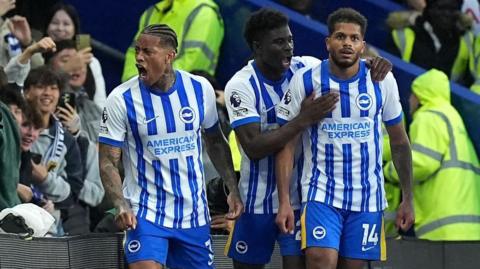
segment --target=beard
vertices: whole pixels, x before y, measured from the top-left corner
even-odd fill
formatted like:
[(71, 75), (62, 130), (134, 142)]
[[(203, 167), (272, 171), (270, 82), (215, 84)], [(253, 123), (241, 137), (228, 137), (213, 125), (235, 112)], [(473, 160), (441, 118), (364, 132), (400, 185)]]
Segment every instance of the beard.
[(345, 69), (350, 67), (357, 63), (360, 57), (360, 55), (359, 53), (355, 53), (355, 56), (350, 60), (344, 60), (339, 58), (341, 57), (338, 57), (336, 52), (332, 52), (334, 53), (331, 53), (331, 58), (334, 64), (341, 68)]

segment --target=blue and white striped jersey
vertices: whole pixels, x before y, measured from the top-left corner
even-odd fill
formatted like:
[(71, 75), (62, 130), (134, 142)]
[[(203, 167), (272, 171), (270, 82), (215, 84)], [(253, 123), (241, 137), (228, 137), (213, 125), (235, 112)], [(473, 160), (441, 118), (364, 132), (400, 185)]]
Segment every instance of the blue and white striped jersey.
[(152, 92), (136, 76), (114, 89), (107, 99), (102, 118), (99, 142), (122, 148), (125, 177), (123, 184), (123, 194), (130, 203), (137, 217), (146, 219), (161, 226), (172, 228), (183, 228), (198, 227), (209, 223), (209, 216), (205, 191), (202, 157), (201, 128), (207, 131), (215, 129), (218, 121), (215, 92), (207, 80), (201, 77), (177, 70), (175, 84), (165, 93)]
[[(290, 69), (286, 72), (281, 80), (275, 82), (267, 79), (261, 74), (254, 61), (251, 61), (233, 76), (227, 84), (225, 90), (226, 105), (229, 115), (231, 125), (234, 129), (240, 126), (251, 123), (260, 123), (261, 132), (267, 132), (279, 127), (276, 121), (276, 106), (281, 100), (285, 92), (294, 73), (306, 66), (311, 67), (321, 62), (317, 59), (312, 57), (293, 57), (291, 63)], [(247, 213), (266, 214), (276, 213), (278, 209), (278, 200), (276, 187), (275, 170), (275, 156), (272, 154), (260, 160), (250, 160), (239, 143), (242, 158), (239, 187), (241, 197)], [(292, 206), (296, 209), (300, 209), (300, 193), (296, 179), (294, 178), (290, 187)], [(299, 148), (297, 156), (301, 156)]]
[(382, 120), (387, 126), (399, 123), (402, 118), (402, 111), (396, 81), (390, 72), (381, 83), (372, 82), (370, 72), (363, 61), (360, 62), (360, 69), (357, 75), (347, 80), (340, 80), (329, 73), (329, 61), (327, 60), (313, 68), (305, 69), (295, 74), (290, 84), (290, 88), (277, 108), (277, 115), (280, 124), (286, 123), (299, 113), (302, 100), (314, 91), (318, 97), (332, 91), (338, 91), (340, 95), (340, 100), (333, 112), (320, 122), (314, 125), (302, 134), (302, 142), (304, 149), (304, 167), (301, 181), (303, 202), (314, 200), (328, 204), (338, 208), (351, 211), (372, 212), (382, 211), (387, 205), (385, 197), (382, 167)]

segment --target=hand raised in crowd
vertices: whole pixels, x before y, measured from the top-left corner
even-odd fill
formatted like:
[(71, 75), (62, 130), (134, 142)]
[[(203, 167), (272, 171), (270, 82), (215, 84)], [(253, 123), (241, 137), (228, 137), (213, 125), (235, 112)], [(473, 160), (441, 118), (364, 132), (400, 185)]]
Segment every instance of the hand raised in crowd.
[(300, 114), (299, 115), (305, 126), (309, 126), (326, 117), (325, 116), (329, 113), (334, 110), (339, 99), (339, 93), (332, 91), (327, 94), (323, 95), (316, 99), (315, 93), (313, 93), (302, 101)]
[(15, 15), (7, 21), (9, 29), (14, 36), (18, 39), (23, 46), (29, 46), (32, 42), (31, 30), (27, 20), (26, 18), (18, 15)]
[(237, 189), (237, 191), (231, 191), (228, 196), (227, 198), (227, 202), (229, 206), (229, 212), (224, 217), (228, 220), (234, 220), (238, 218), (243, 213), (244, 207), (239, 194)]
[(90, 47), (83, 49), (74, 54), (73, 56), (68, 58), (67, 62), (62, 66), (62, 69), (69, 74), (81, 69), (86, 65), (88, 65), (91, 61), (93, 57), (93, 54), (91, 53), (92, 49), (93, 48)]
[(43, 183), (46, 179), (48, 175), (48, 170), (46, 166), (42, 164), (36, 164), (33, 160), (31, 161), (32, 165), (32, 176), (36, 183)]
[(15, 0), (0, 0), (0, 16), (6, 15), (5, 14), (9, 11), (15, 8)]
[(79, 116), (75, 108), (74, 108), (67, 103), (65, 108), (63, 107), (57, 107), (57, 110), (56, 115), (60, 120), (65, 128), (73, 135), (77, 134), (81, 127), (81, 121)]
[(130, 229), (135, 229), (137, 224), (136, 216), (128, 206), (121, 206), (117, 208), (117, 213), (115, 217), (115, 222), (118, 228), (123, 231)]
[(27, 50), (30, 50), (32, 54), (36, 53), (55, 52), (56, 50), (56, 45), (54, 41), (49, 37), (45, 37), (38, 41), (39, 42), (34, 43), (27, 48)]
[(366, 63), (371, 69), (371, 76), (374, 81), (382, 81), (386, 76), (389, 71), (391, 71), (393, 66), (391, 62), (385, 58), (378, 56), (376, 57), (370, 58), (370, 57), (366, 59)]

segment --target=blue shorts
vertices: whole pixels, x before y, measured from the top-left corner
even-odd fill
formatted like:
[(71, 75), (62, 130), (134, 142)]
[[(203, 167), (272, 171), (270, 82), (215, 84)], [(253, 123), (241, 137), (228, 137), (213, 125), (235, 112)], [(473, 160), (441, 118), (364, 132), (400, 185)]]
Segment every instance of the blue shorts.
[(276, 214), (255, 214), (245, 213), (236, 221), (233, 229), (231, 232), (225, 248), (225, 255), (239, 262), (249, 264), (265, 264), (269, 263), (275, 246), (275, 241), (277, 241), (280, 247), (280, 252), (282, 256), (298, 256), (303, 255), (300, 246), (301, 241), (300, 230), (300, 210), (294, 211), (296, 224), (294, 234), (282, 234), (275, 223)]
[(213, 261), (214, 257), (211, 244), (210, 231), (210, 225), (205, 225), (197, 228), (181, 229), (176, 229), (159, 226), (143, 219), (138, 219), (137, 225), (135, 230), (129, 230), (126, 232), (125, 253), (128, 264), (149, 260), (155, 261), (172, 269), (194, 268), (205, 269), (210, 269), (214, 268)]
[(337, 250), (341, 257), (352, 259), (371, 260), (386, 260), (386, 246), (383, 219), (383, 212), (355, 212), (338, 209), (320, 202), (311, 201), (304, 204), (301, 217), (302, 233), (302, 249), (310, 247), (332, 248)]

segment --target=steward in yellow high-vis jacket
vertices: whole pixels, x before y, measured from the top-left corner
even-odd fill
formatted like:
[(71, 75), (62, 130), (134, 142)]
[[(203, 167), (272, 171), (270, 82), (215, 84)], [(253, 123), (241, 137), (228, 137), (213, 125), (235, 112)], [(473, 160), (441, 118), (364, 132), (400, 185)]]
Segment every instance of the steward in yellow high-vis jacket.
[[(412, 84), (412, 94), (410, 98), (410, 111), (413, 119), (409, 131), (410, 139), (412, 146), (414, 185), (414, 204), (416, 216), (415, 233), (417, 237), (430, 240), (480, 240), (480, 170), (479, 161), (460, 115), (450, 103), (450, 91), (449, 80), (443, 72), (433, 69), (415, 79)], [(386, 165), (384, 173), (386, 178), (391, 181), (398, 180), (393, 164), (390, 163)]]
[(389, 16), (387, 22), (392, 29), (391, 36), (387, 43), (387, 49), (392, 53), (398, 56), (404, 61), (413, 63), (427, 70), (434, 68), (439, 69), (449, 76), (450, 80), (457, 82), (468, 87), (479, 77), (477, 62), (474, 51), (475, 45), (475, 38), (471, 28), (471, 19), (466, 15), (461, 12), (461, 1), (441, 0), (428, 0), (422, 14), (416, 18), (413, 24), (407, 24), (400, 19), (393, 19), (393, 15)]
[(123, 82), (138, 74), (135, 64), (135, 41), (139, 35), (140, 31), (148, 25), (161, 23), (169, 26), (176, 32), (178, 41), (178, 50), (176, 58), (173, 64), (174, 68), (189, 71), (200, 70), (205, 71), (211, 75), (214, 75), (218, 60), (220, 48), (224, 34), (224, 24), (217, 4), (212, 0), (162, 0), (157, 3), (146, 10), (142, 15), (139, 22), (139, 32), (137, 32), (131, 45), (127, 50), (122, 78)]

